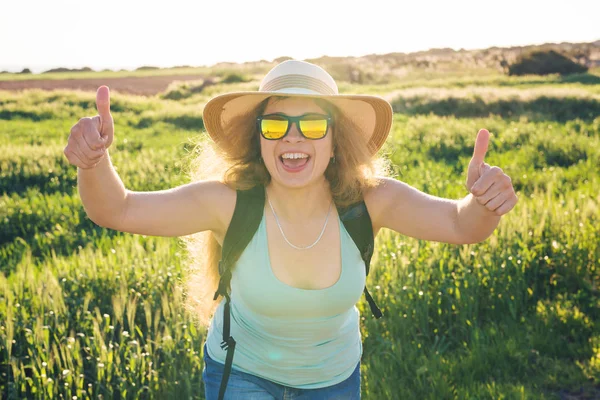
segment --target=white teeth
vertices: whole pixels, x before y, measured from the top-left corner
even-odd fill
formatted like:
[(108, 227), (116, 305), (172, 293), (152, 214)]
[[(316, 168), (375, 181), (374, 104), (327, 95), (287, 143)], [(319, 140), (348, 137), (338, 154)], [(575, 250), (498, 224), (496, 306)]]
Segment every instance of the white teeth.
[(295, 159), (304, 158), (308, 158), (308, 155), (303, 153), (285, 153), (281, 155), (282, 158), (287, 159)]

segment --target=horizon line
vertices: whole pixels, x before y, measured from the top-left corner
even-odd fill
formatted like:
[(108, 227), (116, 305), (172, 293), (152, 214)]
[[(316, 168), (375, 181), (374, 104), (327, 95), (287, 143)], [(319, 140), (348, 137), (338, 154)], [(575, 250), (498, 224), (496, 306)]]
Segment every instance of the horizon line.
[[(296, 58), (283, 55), (276, 57), (271, 60), (262, 59), (258, 59), (239, 61), (227, 61), (225, 60), (207, 64), (191, 65), (153, 65), (141, 63), (136, 66), (104, 67), (92, 67), (88, 65), (75, 66), (55, 65), (43, 65), (39, 64), (30, 66), (22, 65), (18, 66), (14, 65), (4, 65), (0, 64), (0, 72), (18, 73), (25, 69), (30, 69), (32, 74), (40, 74), (44, 73), (43, 69), (67, 68), (72, 69), (90, 68), (94, 72), (101, 72), (107, 70), (115, 72), (124, 71), (135, 71), (140, 68), (145, 67), (155, 67), (159, 69), (184, 68), (210, 68), (222, 64), (236, 64), (240, 65), (250, 63), (254, 63), (267, 62), (271, 63), (280, 58), (287, 58), (306, 60), (323, 58), (327, 57), (332, 58), (359, 58), (371, 56), (383, 56), (391, 54), (401, 54), (408, 55), (420, 53), (424, 53), (437, 50), (451, 50), (455, 52), (466, 52), (479, 51), (491, 49), (513, 49), (540, 46), (576, 44), (598, 44), (600, 47), (600, 38), (595, 40), (578, 42), (565, 41), (559, 42), (542, 42), (519, 45), (508, 45), (504, 46), (494, 45), (486, 47), (473, 48), (455, 47), (433, 47), (426, 49), (404, 52), (406, 51), (394, 51), (379, 53), (369, 53), (358, 55), (352, 55), (334, 56), (322, 55), (314, 57)], [(33, 69), (40, 71), (35, 73)]]

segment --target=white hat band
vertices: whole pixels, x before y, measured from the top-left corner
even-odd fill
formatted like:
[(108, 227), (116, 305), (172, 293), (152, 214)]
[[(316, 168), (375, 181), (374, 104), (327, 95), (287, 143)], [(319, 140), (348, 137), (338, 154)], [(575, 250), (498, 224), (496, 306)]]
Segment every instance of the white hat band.
[(278, 93), (297, 94), (318, 95), (322, 94), (313, 90), (302, 88), (297, 88), (291, 87), (293, 88), (286, 88), (278, 90), (272, 91), (273, 92)]
[(334, 95), (338, 95), (337, 90), (335, 90), (321, 80), (305, 75), (286, 75), (274, 78), (267, 82), (262, 84), (258, 91), (277, 92), (283, 92), (289, 89), (296, 89), (294, 90), (303, 89), (311, 92), (307, 94)]

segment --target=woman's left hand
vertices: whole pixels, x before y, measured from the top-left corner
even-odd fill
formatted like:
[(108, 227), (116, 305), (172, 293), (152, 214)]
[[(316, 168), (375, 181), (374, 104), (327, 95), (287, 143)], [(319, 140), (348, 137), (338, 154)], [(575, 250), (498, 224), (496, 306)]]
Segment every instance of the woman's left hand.
[(501, 168), (487, 164), (484, 161), (488, 146), (490, 133), (486, 130), (482, 129), (478, 132), (473, 155), (468, 167), (466, 186), (480, 204), (485, 207), (490, 211), (499, 216), (506, 214), (515, 206), (518, 200), (513, 187), (510, 177), (503, 172)]

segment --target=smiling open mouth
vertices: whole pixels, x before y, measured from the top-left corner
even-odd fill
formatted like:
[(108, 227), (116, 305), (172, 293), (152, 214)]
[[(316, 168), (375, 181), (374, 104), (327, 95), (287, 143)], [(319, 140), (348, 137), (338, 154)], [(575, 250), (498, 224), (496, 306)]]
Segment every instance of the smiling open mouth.
[(310, 159), (310, 156), (306, 154), (302, 153), (283, 153), (279, 158), (285, 170), (292, 172), (296, 172), (304, 168)]

